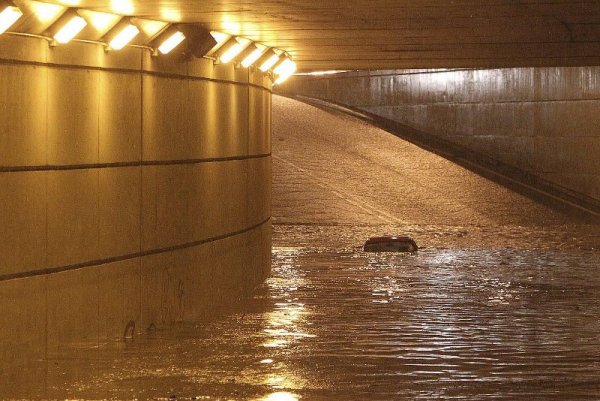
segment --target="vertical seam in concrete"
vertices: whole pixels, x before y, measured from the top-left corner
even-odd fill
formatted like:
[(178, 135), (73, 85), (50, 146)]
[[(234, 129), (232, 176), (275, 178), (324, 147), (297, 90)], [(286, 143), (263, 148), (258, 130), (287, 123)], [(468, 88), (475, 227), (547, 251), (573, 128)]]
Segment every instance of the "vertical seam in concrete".
[[(44, 338), (44, 347), (45, 373), (44, 377), (45, 391), (47, 391), (48, 375), (49, 368), (48, 365), (48, 315), (49, 311), (48, 298), (48, 277), (45, 277), (43, 286), (44, 290), (45, 306), (45, 320), (44, 325), (45, 329)], [(48, 254), (49, 232), (49, 208), (48, 204), (49, 192), (49, 176), (52, 172), (44, 172), (45, 200), (45, 236), (44, 265), (47, 266), (49, 258)], [(49, 90), (49, 69), (44, 67), (46, 80), (46, 102), (45, 106), (46, 110), (45, 121), (45, 161), (48, 165), (49, 149), (49, 101), (50, 97)]]
[[(245, 212), (246, 224), (250, 224), (251, 218), (250, 212), (251, 208), (250, 205), (251, 199), (250, 192), (251, 194), (250, 181), (250, 163), (249, 159), (244, 161), (245, 181), (244, 185), (245, 187)], [(250, 154), (251, 135), (250, 122), (251, 118), (250, 113), (251, 109), (250, 105), (251, 101), (251, 86), (247, 85), (246, 110), (246, 155)], [(246, 81), (250, 84), (251, 76), (250, 69), (246, 69)]]
[[(95, 216), (96, 220), (97, 242), (97, 249), (98, 255), (101, 255), (100, 226), (100, 193), (101, 189), (100, 184), (100, 169), (95, 169), (97, 182), (96, 193), (96, 212)], [(100, 137), (101, 115), (101, 99), (104, 93), (101, 93), (101, 87), (104, 85), (100, 85), (96, 90), (97, 98), (97, 128), (97, 160), (100, 164)], [(100, 280), (98, 276), (95, 281), (96, 288), (97, 306), (97, 325), (96, 342), (99, 350), (100, 345), (100, 333), (101, 329), (100, 318)], [(103, 72), (98, 72), (98, 78), (103, 77), (104, 79)], [(99, 352), (96, 352), (97, 363), (100, 357)], [(95, 79), (96, 84), (97, 86), (101, 79)]]
[[(140, 147), (139, 154), (140, 162), (144, 162), (144, 143), (143, 139), (144, 131), (144, 78), (143, 70), (144, 66), (144, 52), (140, 51), (139, 77), (140, 79), (140, 128), (139, 126)], [(139, 252), (141, 253), (143, 249), (143, 228), (144, 192), (143, 171), (144, 167), (142, 163), (139, 168), (140, 180), (140, 195), (139, 199), (140, 203), (139, 226)], [(138, 310), (137, 312), (138, 324), (136, 325), (139, 329), (142, 319), (142, 296), (143, 292), (142, 283), (142, 265), (143, 257), (138, 258), (138, 281), (139, 285), (138, 292), (138, 299), (139, 301), (137, 306)]]

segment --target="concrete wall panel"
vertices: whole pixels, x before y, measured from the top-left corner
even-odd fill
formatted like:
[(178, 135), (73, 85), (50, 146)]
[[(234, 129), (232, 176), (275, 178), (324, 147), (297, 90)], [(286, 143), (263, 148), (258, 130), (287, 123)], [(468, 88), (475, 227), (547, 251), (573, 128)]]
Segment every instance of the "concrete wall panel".
[(194, 181), (195, 165), (174, 165), (172, 166), (158, 166), (156, 174), (156, 216), (155, 248), (163, 248), (180, 244), (195, 241), (193, 227), (194, 223), (195, 201), (196, 187)]
[(186, 80), (149, 76), (143, 78), (144, 83), (143, 92), (144, 101), (143, 118), (143, 152), (144, 160), (168, 160), (191, 159), (195, 157), (194, 147), (189, 145), (194, 144), (193, 131), (190, 126), (189, 116), (192, 114), (189, 96), (189, 84)]
[(249, 91), (249, 151), (250, 154), (266, 154), (270, 153), (270, 139), (271, 135), (270, 126), (270, 94), (259, 88), (250, 86)]
[(211, 78), (218, 80), (231, 82), (235, 81), (236, 74), (235, 67), (231, 64), (216, 64), (212, 71)]
[(97, 343), (99, 339), (99, 322), (98, 318), (99, 302), (99, 269), (82, 269), (52, 274), (48, 276), (46, 293), (47, 299), (47, 351), (49, 355), (58, 355), (63, 351), (69, 353), (74, 342), (89, 343)]
[(271, 210), (271, 162), (270, 158), (263, 158), (259, 159), (248, 160), (248, 215), (250, 222), (255, 224), (268, 218), (268, 211)]
[(47, 172), (21, 172), (15, 173), (0, 174), (0, 207), (2, 211), (0, 215), (0, 274), (10, 274), (39, 269), (47, 266), (46, 257), (46, 186)]
[(99, 84), (100, 72), (91, 70), (48, 69), (48, 163), (53, 165), (84, 164), (98, 163), (98, 135), (99, 113)]
[(91, 46), (85, 43), (75, 42), (71, 42), (68, 46), (60, 45), (50, 48), (47, 53), (47, 58), (46, 62), (54, 64), (72, 65), (79, 66), (93, 67), (101, 65), (102, 61), (105, 57), (104, 51), (101, 47)]
[[(99, 76), (99, 163), (108, 163), (136, 161), (141, 160), (142, 101), (141, 97), (142, 85), (141, 78), (138, 74), (124, 73), (111, 73), (101, 72)], [(115, 109), (121, 111), (115, 114)]]
[(185, 252), (177, 251), (143, 257), (141, 267), (141, 307), (140, 329), (147, 330), (167, 324), (184, 321), (183, 299), (185, 292), (185, 269), (190, 268), (189, 252)]
[(47, 139), (47, 112), (46, 108), (47, 88), (47, 74), (43, 68), (34, 66), (26, 67), (11, 65), (0, 65), (0, 95), (3, 100), (0, 104), (0, 113), (3, 117), (0, 121), (0, 166), (31, 165), (41, 165), (46, 163)]
[(101, 273), (98, 277), (98, 293), (99, 299), (98, 310), (99, 340), (129, 338), (135, 335), (136, 331), (142, 329), (135, 326), (140, 324), (141, 312), (141, 291), (140, 274), (141, 260), (137, 258), (113, 263), (100, 267)]
[(32, 62), (46, 62), (48, 57), (48, 53), (50, 50), (47, 42), (43, 40), (39, 40), (26, 37), (13, 37), (6, 35), (2, 35), (0, 38), (0, 52), (5, 60), (10, 60)]
[[(232, 85), (223, 85), (215, 83), (216, 86), (215, 99), (214, 99), (218, 116), (215, 127), (219, 139), (218, 142), (220, 145), (220, 152), (226, 154), (242, 154), (245, 150), (246, 142), (237, 136), (240, 128), (238, 110), (235, 108), (238, 103), (238, 92), (236, 86)], [(236, 110), (231, 113), (219, 113), (218, 110)]]
[(142, 207), (141, 212), (141, 232), (142, 242), (141, 249), (144, 251), (159, 248), (157, 238), (156, 239), (158, 229), (157, 224), (157, 176), (158, 166), (147, 166), (142, 168), (142, 180), (141, 203)]
[(215, 95), (212, 82), (204, 80), (189, 81), (190, 89), (190, 112), (189, 117), (192, 133), (193, 141), (190, 145), (194, 150), (196, 157), (201, 159), (225, 157), (224, 153), (219, 152), (219, 134), (216, 129), (214, 120), (216, 109), (213, 103)]
[(99, 249), (98, 182), (100, 172), (96, 169), (87, 169), (83, 170), (59, 171), (48, 173), (47, 211), (47, 265), (51, 267), (57, 267), (70, 265), (98, 259), (100, 255)]
[(0, 299), (2, 303), (2, 313), (0, 313), (0, 360), (3, 365), (10, 361), (16, 365), (31, 360), (41, 359), (45, 357), (46, 351), (46, 328), (47, 320), (46, 311), (47, 307), (46, 300), (46, 285), (47, 277), (41, 276), (32, 278), (11, 280), (6, 282), (0, 282)]
[(140, 225), (141, 213), (141, 186), (142, 176), (140, 167), (126, 167), (124, 168), (107, 168), (98, 170), (99, 180), (98, 218), (99, 238), (99, 258), (104, 259), (122, 255), (133, 254), (139, 251), (141, 240)]

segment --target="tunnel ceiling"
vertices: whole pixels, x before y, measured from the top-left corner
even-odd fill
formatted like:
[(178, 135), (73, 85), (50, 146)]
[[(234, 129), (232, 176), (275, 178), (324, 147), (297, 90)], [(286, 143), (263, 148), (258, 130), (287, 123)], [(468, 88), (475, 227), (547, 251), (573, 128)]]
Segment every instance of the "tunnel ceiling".
[(186, 22), (198, 22), (213, 30), (242, 35), (289, 51), (302, 70), (423, 68), (529, 66), (594, 65), (600, 64), (600, 1), (554, 0), (276, 0), (272, 1), (216, 0), (211, 1), (185, 0), (80, 0), (78, 6), (103, 11), (118, 11), (127, 6), (136, 15), (150, 18)]

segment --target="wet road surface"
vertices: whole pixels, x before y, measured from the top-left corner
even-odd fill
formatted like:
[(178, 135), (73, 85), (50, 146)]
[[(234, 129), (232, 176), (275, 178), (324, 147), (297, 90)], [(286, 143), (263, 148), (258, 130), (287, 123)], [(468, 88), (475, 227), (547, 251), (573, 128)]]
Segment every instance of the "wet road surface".
[[(274, 167), (273, 198), (274, 241), (272, 278), (250, 299), (236, 304), (228, 314), (211, 321), (183, 324), (159, 330), (131, 341), (106, 344), (98, 349), (81, 343), (79, 354), (44, 361), (44, 380), (19, 382), (26, 370), (13, 375), (13, 383), (0, 382), (0, 398), (267, 400), (600, 400), (600, 227), (562, 215), (353, 118), (330, 113), (283, 98), (274, 97)], [(415, 254), (362, 253), (361, 245), (368, 236), (405, 233), (414, 237), (422, 248)]]

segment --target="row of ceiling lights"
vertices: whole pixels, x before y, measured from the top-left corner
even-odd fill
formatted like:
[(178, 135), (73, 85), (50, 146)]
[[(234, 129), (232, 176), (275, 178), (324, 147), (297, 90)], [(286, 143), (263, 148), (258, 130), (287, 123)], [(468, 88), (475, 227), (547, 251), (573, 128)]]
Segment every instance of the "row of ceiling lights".
[[(129, 46), (136, 46), (131, 44), (144, 28), (154, 25), (150, 32), (146, 28), (146, 33), (149, 39), (149, 46), (141, 46), (151, 49), (154, 55), (170, 53), (188, 39), (188, 51), (197, 57), (209, 57), (220, 63), (236, 63), (245, 68), (256, 66), (263, 72), (273, 72), (276, 84), (283, 82), (296, 71), (296, 64), (287, 53), (244, 38), (213, 31), (209, 32), (197, 25), (183, 24), (173, 24), (137, 19), (133, 17), (93, 12), (88, 11), (88, 19), (103, 20), (106, 26), (101, 41), (96, 42), (104, 45), (108, 51), (117, 51)], [(82, 11), (74, 8), (66, 8), (45, 4), (57, 11), (51, 24), (41, 37), (48, 40), (52, 46), (66, 44), (75, 39), (89, 23)], [(23, 17), (23, 11), (11, 1), (0, 0), (0, 35), (6, 32)], [(15, 34), (32, 35), (18, 32), (9, 32)]]

